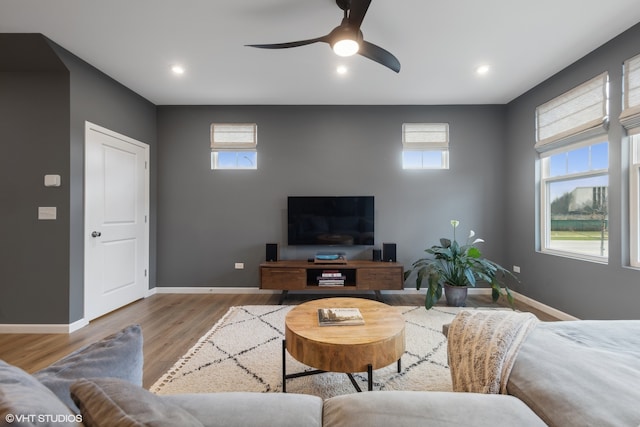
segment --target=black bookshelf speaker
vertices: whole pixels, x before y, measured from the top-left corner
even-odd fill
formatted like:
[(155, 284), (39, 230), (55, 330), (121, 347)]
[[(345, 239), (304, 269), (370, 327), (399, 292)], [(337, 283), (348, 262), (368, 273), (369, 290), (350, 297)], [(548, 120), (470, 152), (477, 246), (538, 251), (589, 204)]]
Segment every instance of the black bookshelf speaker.
[(382, 260), (385, 262), (397, 262), (396, 244), (394, 243), (383, 243), (382, 256)]
[(373, 249), (372, 252), (372, 260), (378, 262), (380, 262), (382, 258), (381, 250), (379, 249)]
[(266, 258), (265, 258), (267, 262), (273, 262), (278, 261), (278, 244), (276, 243), (267, 243), (266, 246)]

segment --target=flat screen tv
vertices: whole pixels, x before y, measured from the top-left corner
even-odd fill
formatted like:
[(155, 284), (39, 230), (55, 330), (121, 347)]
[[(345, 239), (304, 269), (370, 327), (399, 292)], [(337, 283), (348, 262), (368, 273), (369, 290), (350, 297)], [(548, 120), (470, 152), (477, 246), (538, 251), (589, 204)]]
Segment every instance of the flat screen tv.
[(374, 196), (289, 196), (288, 201), (288, 245), (314, 245), (335, 246), (374, 245)]

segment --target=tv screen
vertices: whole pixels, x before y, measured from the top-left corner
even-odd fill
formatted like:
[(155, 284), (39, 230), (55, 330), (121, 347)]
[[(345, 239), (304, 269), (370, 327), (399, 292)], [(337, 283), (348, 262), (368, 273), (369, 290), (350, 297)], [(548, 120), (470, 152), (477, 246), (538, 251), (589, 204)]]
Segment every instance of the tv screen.
[(340, 246), (363, 245), (374, 245), (374, 196), (369, 196), (289, 196), (288, 201), (288, 245), (325, 245)]

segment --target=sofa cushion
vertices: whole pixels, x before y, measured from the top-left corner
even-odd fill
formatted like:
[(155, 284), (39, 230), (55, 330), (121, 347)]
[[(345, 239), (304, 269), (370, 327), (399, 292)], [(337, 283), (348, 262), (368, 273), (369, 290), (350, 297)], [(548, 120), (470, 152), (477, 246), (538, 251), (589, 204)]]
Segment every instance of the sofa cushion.
[(0, 424), (11, 426), (54, 426), (63, 427), (79, 425), (79, 417), (72, 413), (66, 405), (50, 390), (39, 382), (31, 375), (19, 368), (0, 360)]
[(70, 386), (71, 394), (74, 401), (80, 409), (84, 425), (88, 427), (109, 427), (113, 426), (124, 427), (173, 427), (177, 426), (186, 427), (202, 427), (201, 423), (186, 411), (138, 386), (123, 380), (113, 378), (81, 379)]
[(71, 399), (69, 391), (71, 384), (82, 378), (110, 377), (123, 379), (140, 386), (142, 385), (143, 354), (142, 349), (142, 334), (140, 325), (132, 325), (97, 342), (88, 345), (59, 360), (48, 367), (33, 374), (35, 378), (54, 392), (73, 412), (78, 413), (78, 408)]
[(538, 325), (525, 341), (520, 349), (507, 384), (508, 393), (521, 399), (549, 425), (556, 427), (579, 426), (640, 426), (640, 320), (584, 320), (542, 323)]
[(322, 427), (323, 400), (316, 396), (291, 393), (262, 393), (240, 392), (221, 393), (184, 394), (160, 396), (165, 400), (179, 406), (199, 419), (205, 427), (259, 427), (267, 426), (290, 427)]
[(476, 427), (520, 426), (541, 427), (546, 426), (529, 408), (516, 398), (506, 395), (442, 392), (387, 391), (375, 391), (364, 393), (338, 396), (325, 400), (323, 426), (328, 427), (355, 427), (359, 426), (374, 427), (412, 427), (416, 426), (445, 427), (466, 427), (472, 425)]

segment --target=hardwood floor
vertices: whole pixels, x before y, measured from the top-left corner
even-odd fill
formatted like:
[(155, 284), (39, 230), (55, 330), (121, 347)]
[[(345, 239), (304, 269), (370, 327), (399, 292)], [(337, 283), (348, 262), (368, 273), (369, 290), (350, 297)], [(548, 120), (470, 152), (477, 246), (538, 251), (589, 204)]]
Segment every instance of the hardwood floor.
[[(0, 334), (0, 358), (29, 372), (34, 372), (45, 367), (73, 351), (113, 333), (131, 324), (140, 324), (143, 330), (145, 359), (143, 384), (147, 389), (163, 374), (190, 348), (233, 306), (278, 304), (279, 294), (157, 294), (129, 305), (93, 321), (87, 326), (70, 334)], [(413, 292), (383, 294), (384, 302), (391, 305), (423, 305), (424, 295)], [(473, 307), (494, 306), (489, 295), (470, 294), (466, 306)], [(313, 298), (325, 297), (329, 295), (290, 294), (284, 304), (297, 304)], [(543, 321), (558, 320), (523, 303), (515, 303), (518, 310), (534, 312)], [(369, 297), (366, 293), (357, 296)]]

